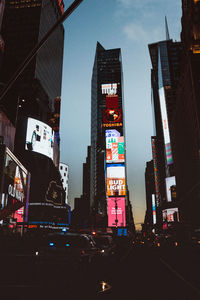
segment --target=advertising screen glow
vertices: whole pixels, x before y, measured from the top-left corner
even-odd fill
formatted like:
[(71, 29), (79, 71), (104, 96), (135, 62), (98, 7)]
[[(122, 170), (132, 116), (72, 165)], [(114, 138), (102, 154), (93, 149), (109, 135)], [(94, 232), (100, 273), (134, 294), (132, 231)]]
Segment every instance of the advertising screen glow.
[(103, 123), (115, 123), (122, 122), (122, 111), (123, 110), (114, 108), (112, 109), (105, 109), (103, 115)]
[(107, 195), (110, 196), (122, 196), (126, 195), (125, 178), (125, 166), (122, 164), (119, 165), (115, 164), (108, 164), (107, 167)]
[(124, 137), (109, 137), (107, 138), (106, 139), (106, 162), (109, 163), (118, 163), (124, 162)]
[(176, 185), (176, 181), (175, 176), (171, 176), (173, 177), (168, 177), (165, 179), (166, 183), (166, 192), (167, 202), (171, 202), (172, 200), (172, 193), (173, 189)]
[(162, 211), (163, 218), (163, 222), (173, 222), (178, 221), (179, 223), (179, 215), (178, 208), (168, 208), (170, 209), (166, 209)]
[(47, 156), (52, 159), (53, 159), (53, 155), (54, 137), (54, 132), (51, 127), (46, 124), (42, 122), (32, 118), (28, 118), (27, 128), (26, 139), (26, 144), (25, 149), (28, 150), (37, 152)]
[(155, 196), (156, 195), (152, 194), (152, 204), (153, 218), (153, 224), (156, 224), (156, 211), (155, 200)]
[(110, 130), (106, 130), (105, 133), (106, 138), (109, 137), (120, 137), (120, 131), (119, 133), (116, 129), (112, 129)]
[(165, 147), (166, 156), (167, 164), (169, 165), (173, 163), (171, 147), (169, 131), (168, 121), (166, 105), (165, 98), (164, 89), (163, 87), (159, 89), (159, 93), (160, 101), (161, 112), (163, 128), (164, 137)]
[(102, 94), (113, 95), (117, 93), (117, 83), (109, 83), (107, 84), (102, 84), (101, 86)]
[(108, 227), (124, 227), (126, 226), (126, 222), (125, 205), (125, 198), (123, 197), (121, 198), (108, 198), (107, 200), (107, 204), (108, 222)]

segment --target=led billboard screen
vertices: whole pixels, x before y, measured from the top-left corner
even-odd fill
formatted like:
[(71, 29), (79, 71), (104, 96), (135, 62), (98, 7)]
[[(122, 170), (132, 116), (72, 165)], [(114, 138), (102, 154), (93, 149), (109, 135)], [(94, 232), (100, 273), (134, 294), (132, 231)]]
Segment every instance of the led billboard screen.
[(117, 83), (109, 83), (107, 84), (102, 84), (101, 86), (102, 94), (113, 95), (117, 93)]
[(153, 218), (153, 224), (156, 224), (156, 211), (155, 200), (155, 196), (156, 195), (152, 194), (152, 204)]
[(122, 122), (122, 109), (116, 109), (112, 108), (114, 109), (105, 109), (103, 115), (103, 123), (115, 123)]
[(108, 198), (107, 200), (107, 204), (108, 222), (108, 227), (124, 227), (126, 226), (126, 222), (125, 203), (125, 198), (123, 197), (119, 198)]
[(120, 137), (120, 131), (119, 133), (116, 129), (112, 129), (110, 130), (106, 130), (105, 133), (106, 138), (109, 137)]
[[(5, 157), (2, 169), (3, 170), (2, 183), (1, 197), (0, 202), (0, 219), (3, 219), (8, 216), (15, 214), (15, 218), (21, 222), (24, 212), (24, 208), (19, 209), (24, 206), (28, 197), (27, 188), (28, 188), (27, 184), (29, 173), (8, 148), (1, 149), (1, 153)], [(5, 154), (2, 153), (3, 151)]]
[(170, 209), (166, 209), (162, 211), (163, 218), (163, 222), (179, 222), (179, 215), (178, 208), (168, 208)]
[(111, 108), (109, 109), (118, 108), (118, 95), (106, 95), (106, 108)]
[(161, 109), (161, 113), (163, 129), (164, 139), (165, 145), (165, 149), (167, 164), (169, 165), (173, 163), (171, 147), (170, 138), (168, 122), (167, 112), (165, 98), (164, 88), (163, 87), (159, 89), (160, 105)]
[(54, 132), (51, 127), (44, 123), (38, 120), (32, 118), (28, 118), (27, 126), (26, 141), (25, 149), (28, 150), (40, 153), (49, 157), (49, 158), (53, 159), (53, 155), (54, 137)]
[(124, 137), (107, 137), (106, 140), (106, 162), (109, 163), (120, 163), (124, 162)]
[(167, 202), (171, 202), (173, 197), (173, 194), (172, 194), (176, 185), (176, 181), (175, 176), (171, 176), (173, 177), (168, 177), (165, 179), (166, 183), (166, 192)]
[(125, 166), (122, 164), (108, 164), (107, 167), (107, 195), (110, 196), (122, 196), (126, 195), (125, 178)]

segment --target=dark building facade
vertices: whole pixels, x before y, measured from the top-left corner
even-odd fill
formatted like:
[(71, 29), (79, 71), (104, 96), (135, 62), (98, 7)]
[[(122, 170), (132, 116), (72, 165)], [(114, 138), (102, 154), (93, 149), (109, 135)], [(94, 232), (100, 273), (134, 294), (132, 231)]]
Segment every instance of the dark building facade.
[[(60, 97), (61, 93), (61, 83), (63, 58), (64, 30), (62, 24), (49, 38), (21, 75), (5, 97), (4, 108), (10, 120), (15, 124), (17, 107), (21, 99), (25, 99), (23, 106), (23, 114), (31, 116), (39, 119), (47, 123), (49, 114), (53, 108), (53, 102), (56, 97)], [(22, 1), (24, 0), (14, 1), (8, 0), (5, 4), (4, 17), (2, 27), (2, 34), (5, 44), (5, 51), (0, 81), (6, 84), (14, 73), (34, 47), (56, 22), (62, 13), (58, 0), (38, 0)]]
[(181, 38), (183, 46), (183, 52), (181, 66), (181, 75), (177, 91), (177, 96), (176, 109), (173, 121), (175, 136), (175, 155), (177, 182), (177, 194), (180, 204), (180, 215), (182, 223), (195, 228), (200, 228), (199, 210), (200, 211), (200, 159), (200, 108), (199, 104), (200, 94), (200, 88), (199, 84), (200, 80), (200, 7), (200, 1), (184, 0), (182, 3), (182, 27)]
[[(152, 94), (151, 95), (153, 115), (154, 131), (154, 137), (152, 137), (152, 147), (154, 162), (157, 173), (155, 176), (156, 180), (155, 181), (157, 191), (156, 195), (157, 225), (161, 230), (163, 223), (163, 210), (170, 209), (170, 214), (173, 208), (176, 208), (177, 205), (175, 197), (175, 188), (176, 184), (175, 169), (175, 159), (173, 154), (175, 141), (173, 125), (173, 118), (176, 107), (176, 95), (177, 87), (180, 75), (180, 63), (182, 46), (180, 42), (174, 42), (168, 38), (168, 39), (149, 45), (149, 50), (152, 64), (151, 77)], [(172, 189), (173, 191), (173, 198), (172, 195)]]
[[(68, 225), (69, 221), (69, 206), (65, 204), (64, 197), (65, 192), (62, 185), (61, 178), (58, 168), (59, 164), (59, 126), (60, 104), (62, 77), (64, 37), (64, 29), (61, 24), (52, 34), (25, 69), (4, 97), (1, 107), (8, 118), (16, 128), (14, 148), (14, 152), (16, 156), (24, 166), (31, 174), (28, 216), (27, 221), (31, 224), (36, 222), (45, 228), (45, 226), (59, 224)], [(54, 0), (31, 0), (27, 1), (21, 0), (14, 1), (8, 0), (5, 4), (4, 14), (1, 33), (5, 43), (5, 49), (0, 79), (2, 86), (6, 85), (17, 69), (42, 38), (61, 16), (63, 12), (64, 6), (62, 1)]]
[(150, 161), (146, 163), (145, 176), (145, 180), (146, 198), (146, 210), (144, 226), (145, 226), (145, 231), (150, 233), (152, 231), (155, 221), (156, 223), (156, 219), (157, 218), (153, 217), (153, 209), (152, 200), (152, 195), (154, 195), (153, 197), (155, 197), (155, 185), (154, 168), (154, 163), (152, 159), (151, 161)]
[[(104, 225), (118, 227), (124, 227), (126, 221), (129, 225), (129, 219), (128, 215), (125, 211), (130, 204), (128, 197), (125, 152), (124, 148), (125, 140), (125, 127), (123, 111), (123, 85), (122, 70), (121, 49), (111, 49), (107, 50), (103, 48), (101, 44), (97, 42), (96, 52), (92, 77), (91, 106), (91, 145), (90, 200), (91, 213), (101, 218), (105, 218), (108, 223)], [(115, 214), (116, 211), (116, 215), (111, 222), (111, 214)], [(118, 214), (122, 213), (121, 220)]]

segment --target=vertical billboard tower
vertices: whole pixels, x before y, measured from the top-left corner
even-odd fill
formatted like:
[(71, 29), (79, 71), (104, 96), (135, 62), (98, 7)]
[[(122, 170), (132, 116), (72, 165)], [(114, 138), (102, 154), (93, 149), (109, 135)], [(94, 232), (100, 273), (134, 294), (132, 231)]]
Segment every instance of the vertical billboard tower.
[(127, 197), (127, 190), (125, 150), (125, 142), (124, 133), (125, 131), (123, 113), (123, 91), (122, 72), (121, 49), (113, 49), (105, 50), (100, 43), (97, 42), (96, 53), (93, 70), (92, 81), (92, 94), (91, 117), (91, 175), (90, 180), (91, 184), (90, 193), (90, 207), (95, 215), (100, 215), (104, 218), (105, 224), (109, 227), (125, 227), (127, 222), (126, 213), (129, 205), (129, 201)]

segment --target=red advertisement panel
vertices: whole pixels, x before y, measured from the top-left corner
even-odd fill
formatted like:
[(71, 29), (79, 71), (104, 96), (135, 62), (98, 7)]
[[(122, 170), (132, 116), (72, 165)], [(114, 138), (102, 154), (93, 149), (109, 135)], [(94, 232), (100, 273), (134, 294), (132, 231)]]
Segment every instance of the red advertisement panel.
[(103, 115), (103, 123), (115, 123), (122, 122), (122, 109), (112, 108), (114, 109), (105, 109)]
[(107, 95), (106, 98), (106, 108), (111, 109), (118, 108), (118, 95)]
[(108, 227), (124, 227), (126, 226), (126, 222), (125, 203), (125, 198), (123, 197), (119, 198), (108, 198), (107, 203), (108, 222)]

